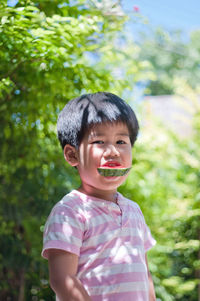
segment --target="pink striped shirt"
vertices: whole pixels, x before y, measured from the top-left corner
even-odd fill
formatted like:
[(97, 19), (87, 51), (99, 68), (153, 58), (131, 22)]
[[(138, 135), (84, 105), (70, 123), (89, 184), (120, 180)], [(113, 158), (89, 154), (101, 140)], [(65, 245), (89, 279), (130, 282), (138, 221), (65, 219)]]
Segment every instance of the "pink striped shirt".
[(78, 270), (77, 276), (81, 281), (93, 301), (148, 301), (148, 283), (147, 268), (145, 262), (145, 252), (151, 248), (156, 242), (152, 237), (149, 229), (146, 224), (142, 213), (138, 205), (134, 202), (127, 199), (118, 192), (118, 199), (117, 204), (111, 202), (86, 195), (76, 190), (75, 189), (54, 206), (48, 219), (45, 227), (44, 236), (44, 244), (42, 254), (43, 257), (48, 259), (48, 249), (54, 248), (68, 251), (79, 256)]

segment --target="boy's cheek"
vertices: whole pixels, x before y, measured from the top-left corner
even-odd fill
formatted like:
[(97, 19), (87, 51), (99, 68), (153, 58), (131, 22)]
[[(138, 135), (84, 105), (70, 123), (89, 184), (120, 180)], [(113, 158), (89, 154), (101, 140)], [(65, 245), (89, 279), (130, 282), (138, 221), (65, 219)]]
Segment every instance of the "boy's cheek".
[(88, 157), (92, 160), (96, 160), (102, 156), (103, 154), (103, 149), (98, 147), (94, 147), (90, 149), (88, 153)]

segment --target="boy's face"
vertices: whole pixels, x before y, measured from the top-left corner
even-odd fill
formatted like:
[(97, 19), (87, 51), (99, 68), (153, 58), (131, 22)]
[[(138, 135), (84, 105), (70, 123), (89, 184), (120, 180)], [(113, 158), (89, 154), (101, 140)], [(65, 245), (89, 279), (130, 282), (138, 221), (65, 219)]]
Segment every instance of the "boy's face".
[(114, 166), (120, 168), (126, 168), (131, 167), (132, 163), (132, 150), (129, 133), (127, 126), (121, 122), (110, 123), (109, 122), (93, 126), (84, 137), (80, 145), (77, 156), (78, 160), (76, 165), (78, 169), (82, 183), (82, 188), (85, 192), (90, 191), (95, 195), (95, 191), (105, 191), (116, 192), (117, 187), (121, 185), (126, 179), (127, 175), (123, 176), (113, 177), (105, 177), (99, 174), (97, 168), (100, 167), (107, 166), (111, 167)]

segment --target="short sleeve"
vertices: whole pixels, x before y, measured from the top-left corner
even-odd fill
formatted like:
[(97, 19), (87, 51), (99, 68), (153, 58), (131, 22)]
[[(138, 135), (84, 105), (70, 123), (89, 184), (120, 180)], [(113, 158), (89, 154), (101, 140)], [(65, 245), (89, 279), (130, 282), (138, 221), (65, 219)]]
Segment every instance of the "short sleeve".
[(156, 240), (153, 237), (149, 228), (146, 223), (145, 219), (141, 210), (139, 206), (138, 207), (139, 213), (142, 220), (142, 229), (143, 235), (144, 249), (146, 253), (149, 249), (150, 249), (156, 244)]
[(77, 212), (65, 204), (58, 203), (52, 210), (52, 211), (46, 222), (44, 231), (43, 240), (43, 245), (42, 256), (48, 260), (48, 249), (58, 249), (73, 253), (79, 256), (80, 254), (80, 249), (82, 245), (82, 241), (84, 230), (84, 221), (81, 215)]
[(144, 242), (144, 248), (146, 253), (149, 249), (150, 249), (156, 244), (156, 240), (152, 237), (151, 232), (149, 228), (146, 224), (145, 222)]

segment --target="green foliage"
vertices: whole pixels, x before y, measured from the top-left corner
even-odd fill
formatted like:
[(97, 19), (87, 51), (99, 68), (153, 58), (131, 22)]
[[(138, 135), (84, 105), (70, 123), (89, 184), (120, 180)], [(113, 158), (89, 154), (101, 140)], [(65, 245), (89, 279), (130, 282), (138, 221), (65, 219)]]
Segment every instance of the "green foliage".
[(176, 31), (169, 33), (160, 28), (158, 28), (149, 35), (143, 35), (139, 43), (141, 48), (140, 59), (145, 59), (149, 61), (155, 74), (155, 79), (149, 79), (145, 93), (151, 95), (174, 94), (176, 90), (174, 82), (174, 78), (181, 78), (188, 82), (189, 85), (194, 89), (199, 86), (200, 76), (199, 67), (200, 45), (199, 41), (200, 35), (200, 30), (197, 30), (191, 33), (189, 41), (185, 40), (181, 31)]
[[(64, 194), (79, 185), (79, 179), (75, 169), (69, 167), (65, 162), (56, 135), (56, 122), (58, 113), (68, 100), (85, 92), (95, 92), (101, 90), (108, 90), (120, 95), (129, 95), (136, 83), (151, 80), (150, 89), (156, 93), (175, 93), (183, 95), (189, 95), (188, 99), (194, 99), (194, 93), (185, 91), (187, 81), (191, 87), (198, 88), (199, 32), (193, 33), (187, 45), (179, 40), (173, 39), (166, 34), (157, 32), (155, 40), (163, 45), (159, 48), (151, 41), (145, 41), (142, 47), (135, 45), (131, 39), (119, 34), (126, 19), (117, 3), (113, 6), (113, 1), (103, 1), (104, 6), (100, 6), (99, 1), (29, 0), (20, 1), (13, 7), (9, 7), (6, 0), (2, 0), (0, 6), (0, 111), (1, 123), (0, 142), (1, 148), (0, 159), (0, 188), (1, 192), (0, 221), (0, 300), (54, 300), (54, 295), (49, 286), (48, 279), (47, 262), (42, 259), (40, 254), (42, 247), (42, 233), (45, 221), (52, 207)], [(199, 204), (200, 200), (199, 187), (199, 149), (200, 145), (199, 134), (200, 126), (199, 109), (197, 105), (194, 121), (194, 136), (187, 140), (182, 141), (159, 125), (151, 118), (151, 126), (142, 127), (141, 134), (134, 150), (133, 162), (134, 166), (126, 182), (120, 189), (122, 193), (139, 203), (153, 234), (157, 240), (157, 245), (150, 253), (150, 268), (152, 272), (158, 298), (163, 301), (184, 300), (196, 300), (199, 270)], [(167, 53), (165, 45), (173, 50)], [(151, 89), (154, 80), (157, 80), (156, 86)]]
[(0, 259), (0, 300), (30, 300), (34, 297), (49, 300), (53, 299), (53, 294), (48, 285), (47, 263), (40, 256), (42, 245), (42, 232), (44, 223), (53, 205), (66, 193), (79, 183), (78, 176), (75, 170), (66, 166), (56, 135), (56, 122), (58, 113), (68, 100), (86, 91), (91, 92), (102, 90), (109, 90), (110, 84), (114, 84), (114, 80), (110, 73), (95, 65), (91, 65), (89, 58), (96, 51), (101, 54), (104, 44), (104, 37), (112, 32), (113, 36), (115, 31), (122, 26), (124, 17), (115, 18), (111, 15), (104, 16), (101, 11), (94, 7), (90, 7), (87, 1), (77, 1), (72, 5), (65, 1), (18, 1), (16, 7), (9, 7), (6, 1), (1, 1), (0, 8), (0, 58), (1, 62), (0, 71), (0, 103), (1, 125), (0, 142), (1, 146), (0, 181), (1, 196), (0, 225), (1, 254)]
[[(150, 253), (150, 268), (152, 272), (156, 289), (157, 298), (164, 301), (181, 300), (198, 300), (199, 269), (200, 265), (199, 256), (200, 243), (199, 242), (200, 197), (199, 172), (200, 164), (199, 149), (200, 145), (199, 132), (192, 137), (183, 140), (177, 137), (172, 133), (165, 129), (163, 125), (155, 123), (154, 116), (146, 116), (148, 121), (147, 125), (142, 128), (142, 132), (136, 145), (133, 156), (133, 168), (125, 184), (120, 188), (121, 192), (138, 202), (144, 214), (153, 234), (157, 241), (157, 244)], [(199, 123), (200, 109), (195, 119), (194, 129), (198, 129)]]

